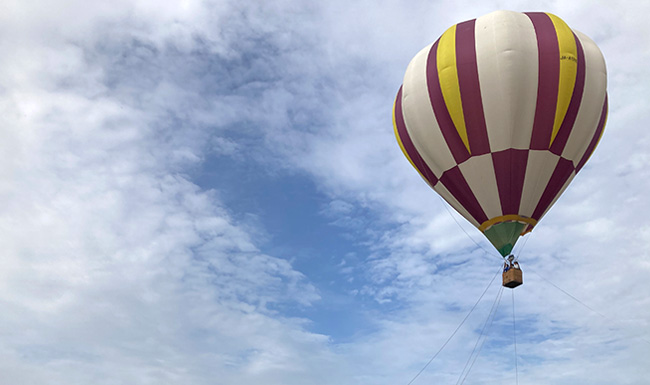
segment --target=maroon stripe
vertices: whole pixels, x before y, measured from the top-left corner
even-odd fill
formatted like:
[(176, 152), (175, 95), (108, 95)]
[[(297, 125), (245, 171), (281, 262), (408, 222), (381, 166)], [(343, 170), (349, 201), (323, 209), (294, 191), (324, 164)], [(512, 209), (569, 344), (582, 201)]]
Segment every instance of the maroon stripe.
[(456, 57), (460, 91), (467, 134), (472, 156), (485, 154), (490, 152), (490, 149), (481, 95), (478, 73), (475, 40), (475, 20), (470, 20), (457, 25), (456, 32)]
[(587, 149), (582, 158), (578, 164), (576, 168), (576, 173), (580, 171), (590, 157), (594, 151), (599, 139), (601, 136), (605, 125), (608, 109), (608, 96), (606, 95), (602, 110), (600, 119), (595, 133), (590, 142)]
[(432, 187), (437, 184), (438, 180), (428, 166), (424, 161), (415, 147), (408, 133), (404, 119), (402, 104), (402, 86), (401, 86), (396, 97), (395, 108), (395, 119), (398, 135), (407, 154), (417, 169), (429, 184)]
[(532, 22), (536, 33), (538, 48), (538, 60), (539, 68), (537, 101), (530, 148), (541, 150), (549, 148), (550, 142), (555, 116), (558, 95), (560, 64), (558, 38), (553, 24), (549, 16), (544, 13), (526, 13)]
[(439, 39), (432, 47), (428, 55), (426, 72), (429, 95), (434, 113), (441, 131), (448, 147), (458, 165), (468, 159), (470, 155), (461, 138), (450, 116), (443, 97), (439, 80), (437, 66), (437, 54)]
[(568, 107), (566, 115), (554, 140), (549, 151), (557, 155), (561, 155), (565, 147), (575, 122), (582, 99), (585, 83), (585, 65), (584, 52), (581, 43), (574, 33), (578, 55), (576, 81), (574, 88), (572, 97)]
[(569, 178), (574, 170), (573, 164), (571, 161), (561, 157), (532, 215), (532, 218), (539, 220), (540, 218), (549, 207), (553, 200), (559, 193), (561, 189)]
[(449, 170), (445, 171), (440, 179), (441, 182), (454, 197), (468, 212), (476, 221), (480, 224), (488, 220), (488, 219), (473, 192), (467, 183), (458, 166), (455, 166)]
[(496, 176), (496, 179), (503, 215), (514, 214), (519, 214), (519, 211), (522, 195), (529, 151), (527, 150), (508, 149), (503, 151), (496, 152), (491, 154)]

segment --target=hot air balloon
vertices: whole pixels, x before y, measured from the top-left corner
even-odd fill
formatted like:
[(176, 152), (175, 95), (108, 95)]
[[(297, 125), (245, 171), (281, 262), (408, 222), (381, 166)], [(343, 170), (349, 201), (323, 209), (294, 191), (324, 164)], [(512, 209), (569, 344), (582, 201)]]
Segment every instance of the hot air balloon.
[(605, 61), (598, 47), (589, 37), (572, 29), (560, 18), (550, 13), (498, 11), (451, 26), (437, 41), (421, 50), (410, 62), (395, 101), (393, 112), (395, 134), (403, 153), (426, 182), (466, 219), (479, 229), (504, 258), (510, 254), (519, 237), (532, 230), (584, 166), (600, 140), (605, 125), (608, 107), (606, 87), (607, 80)]

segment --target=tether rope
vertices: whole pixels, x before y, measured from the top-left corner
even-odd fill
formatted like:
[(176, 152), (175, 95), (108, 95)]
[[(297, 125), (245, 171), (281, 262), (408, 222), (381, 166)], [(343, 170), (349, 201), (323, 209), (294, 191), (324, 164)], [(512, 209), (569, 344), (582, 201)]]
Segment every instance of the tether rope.
[[(617, 322), (592, 308), (574, 296), (558, 286), (546, 278), (533, 271), (533, 273), (542, 279), (546, 282), (560, 291), (589, 310), (598, 315), (607, 321), (616, 324)], [(632, 336), (641, 340), (650, 345), (650, 341), (642, 337), (631, 334), (633, 333), (628, 332)], [(615, 326), (618, 328), (624, 328), (620, 326)]]
[[(479, 356), (481, 351), (484, 344), (487, 339), (487, 334), (491, 328), (493, 322), (496, 317), (496, 313), (500, 304), (503, 292), (503, 286), (501, 286), (494, 301), (483, 328), (475, 346), (467, 361), (466, 366), (470, 364), (467, 372), (463, 376), (464, 368), (458, 380), (457, 385), (461, 385), (464, 383), (472, 369), (474, 364)], [(473, 355), (479, 342), (481, 342), (475, 355)], [(482, 336), (484, 338), (481, 340)]]
[(513, 338), (514, 344), (515, 360), (515, 364), (516, 384), (518, 385), (518, 358), (517, 349), (516, 328), (515, 306), (515, 303), (514, 290), (511, 290), (512, 294), (512, 304), (513, 326)]
[(406, 385), (411, 385), (431, 363), (441, 352), (454, 336), (469, 317), (475, 309), (490, 287), (495, 279), (501, 272), (501, 268), (497, 272), (492, 278), (476, 302), (465, 317), (460, 323), (449, 337), (440, 348), (433, 356), (424, 366)]
[(551, 285), (583, 306), (593, 312), (606, 319), (608, 318), (606, 316), (587, 305), (583, 302), (577, 298), (555, 284), (546, 278), (542, 276), (534, 271), (532, 271), (534, 274), (541, 278), (549, 284)]

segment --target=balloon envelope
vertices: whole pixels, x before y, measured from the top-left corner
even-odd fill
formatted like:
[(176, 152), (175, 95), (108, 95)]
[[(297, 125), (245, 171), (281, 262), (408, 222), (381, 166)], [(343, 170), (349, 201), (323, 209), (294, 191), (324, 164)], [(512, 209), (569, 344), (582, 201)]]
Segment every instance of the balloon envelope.
[(603, 132), (607, 114), (606, 71), (604, 58), (595, 43), (582, 33), (573, 30), (557, 16), (539, 12), (527, 13), (497, 11), (487, 15), (452, 26), (434, 43), (424, 48), (410, 62), (393, 108), (395, 135), (404, 154), (428, 184), (464, 217), (480, 230), (503, 256), (509, 254), (520, 236), (531, 230), (555, 202), (592, 154)]

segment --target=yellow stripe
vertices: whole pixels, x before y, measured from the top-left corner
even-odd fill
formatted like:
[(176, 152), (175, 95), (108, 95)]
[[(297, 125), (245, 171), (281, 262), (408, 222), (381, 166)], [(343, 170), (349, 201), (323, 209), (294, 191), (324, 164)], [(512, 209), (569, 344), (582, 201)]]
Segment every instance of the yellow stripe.
[(578, 55), (576, 42), (572, 31), (564, 21), (557, 16), (547, 13), (554, 25), (558, 39), (560, 59), (560, 66), (558, 95), (554, 125), (549, 146), (553, 143), (567, 112), (571, 99), (576, 81), (578, 64)]
[(537, 224), (537, 220), (528, 217), (524, 217), (516, 214), (511, 214), (492, 218), (484, 222), (479, 226), (479, 230), (483, 232), (490, 228), (492, 226), (499, 223), (515, 221), (530, 224), (528, 225), (534, 226)]
[(437, 55), (437, 67), (440, 85), (444, 100), (452, 120), (460, 136), (468, 151), (470, 151), (461, 99), (456, 60), (456, 24), (450, 28), (442, 35), (438, 44)]
[(393, 124), (395, 136), (397, 140), (399, 146), (405, 156), (413, 167), (421, 176), (429, 185), (428, 181), (416, 166), (413, 161), (408, 154), (404, 146), (399, 134), (396, 122), (395, 108), (397, 103), (402, 101), (396, 99), (394, 104), (392, 116), (393, 118)]

